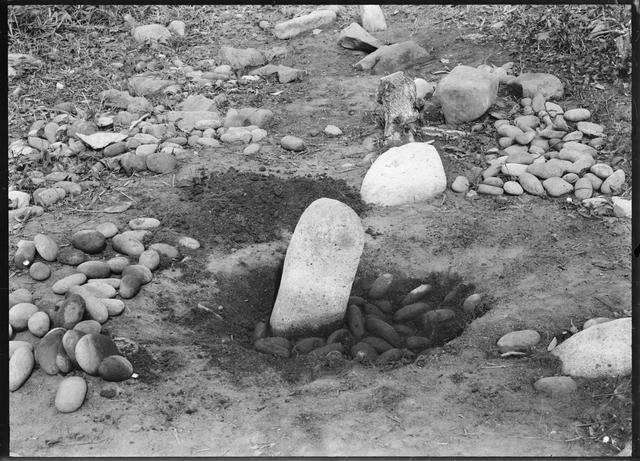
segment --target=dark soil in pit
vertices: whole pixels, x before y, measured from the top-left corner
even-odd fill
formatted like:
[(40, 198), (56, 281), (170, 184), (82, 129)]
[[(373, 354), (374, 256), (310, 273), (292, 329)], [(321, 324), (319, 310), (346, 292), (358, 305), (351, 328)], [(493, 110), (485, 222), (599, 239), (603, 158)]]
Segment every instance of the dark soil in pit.
[(196, 238), (205, 245), (263, 243), (281, 238), (283, 232), (292, 232), (302, 212), (315, 200), (324, 197), (338, 200), (350, 206), (356, 213), (361, 214), (365, 209), (358, 192), (343, 181), (326, 176), (283, 178), (274, 175), (249, 172), (241, 172), (231, 168), (225, 172), (212, 174), (207, 181), (200, 185), (193, 186), (181, 192), (181, 203), (179, 208), (172, 206), (158, 209), (158, 203), (154, 201), (152, 205), (155, 215), (159, 213), (167, 227), (183, 232)]
[[(263, 268), (252, 271), (241, 277), (217, 274), (215, 290), (199, 292), (197, 296), (165, 294), (158, 299), (159, 309), (167, 313), (166, 320), (187, 328), (190, 333), (190, 340), (204, 349), (209, 359), (208, 367), (227, 372), (237, 386), (244, 386), (250, 378), (270, 368), (286, 382), (293, 384), (307, 383), (320, 377), (346, 371), (355, 366), (372, 366), (383, 370), (414, 363), (461, 334), (470, 322), (486, 313), (491, 308), (492, 298), (486, 294), (473, 312), (465, 313), (461, 308), (463, 301), (476, 290), (473, 284), (465, 283), (460, 275), (453, 273), (432, 273), (421, 279), (396, 277), (384, 296), (375, 300), (367, 300), (367, 294), (375, 278), (371, 269), (364, 267), (359, 269), (351, 294), (366, 300), (369, 306), (387, 302), (391, 307), (391, 312), (397, 311), (402, 305), (403, 297), (413, 289), (423, 284), (428, 284), (432, 287), (429, 293), (418, 301), (432, 303), (432, 309), (452, 309), (457, 317), (425, 328), (417, 318), (403, 322), (393, 321), (393, 313), (379, 317), (391, 325), (403, 325), (407, 330), (400, 336), (427, 336), (431, 341), (431, 345), (410, 350), (403, 347), (403, 357), (387, 363), (378, 363), (374, 359), (356, 360), (350, 349), (360, 341), (351, 335), (340, 341), (345, 349), (343, 354), (300, 354), (293, 350), (289, 359), (259, 352), (254, 349), (254, 328), (258, 322), (269, 323), (269, 318), (277, 295), (281, 273), (281, 264), (277, 269)], [(176, 315), (170, 306), (177, 302), (176, 298), (189, 296), (189, 305), (194, 306), (184, 315)], [(367, 314), (367, 309), (360, 307), (364, 319)], [(302, 338), (289, 338), (292, 345)], [(367, 331), (364, 337), (375, 336)], [(328, 335), (317, 335), (326, 340)], [(206, 277), (205, 273), (194, 278)], [(349, 328), (346, 322), (341, 328)]]

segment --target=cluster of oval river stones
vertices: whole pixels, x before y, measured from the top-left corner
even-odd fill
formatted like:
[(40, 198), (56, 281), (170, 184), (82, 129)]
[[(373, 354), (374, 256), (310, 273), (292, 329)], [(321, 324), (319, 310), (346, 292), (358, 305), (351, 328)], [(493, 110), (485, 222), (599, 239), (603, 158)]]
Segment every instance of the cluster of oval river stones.
[[(626, 180), (624, 170), (616, 169), (605, 163), (598, 163), (596, 159), (598, 150), (604, 143), (605, 134), (602, 126), (589, 121), (591, 114), (588, 109), (580, 108), (565, 110), (559, 105), (546, 100), (539, 92), (534, 98), (521, 98), (520, 103), (522, 113), (518, 115), (515, 106), (513, 111), (516, 116), (511, 122), (507, 114), (495, 113), (490, 115), (500, 118), (493, 123), (497, 131), (499, 148), (490, 149), (486, 158), (490, 165), (482, 173), (482, 182), (478, 186), (476, 193), (490, 195), (521, 195), (525, 192), (532, 195), (558, 197), (572, 193), (579, 200), (587, 200), (598, 193), (615, 195), (622, 192)], [(469, 181), (460, 175), (451, 186), (455, 192), (467, 192)]]
[(257, 351), (286, 358), (307, 355), (320, 358), (332, 356), (347, 357), (361, 363), (382, 365), (403, 360), (411, 360), (429, 348), (439, 346), (461, 334), (469, 320), (474, 318), (483, 297), (477, 293), (470, 294), (474, 287), (466, 283), (456, 283), (450, 290), (443, 293), (441, 287), (426, 283), (420, 284), (407, 293), (391, 293), (390, 288), (394, 281), (393, 275), (386, 273), (379, 276), (373, 283), (365, 296), (350, 296), (343, 325), (326, 336), (315, 336), (299, 338), (287, 338), (270, 335), (267, 322), (257, 322), (253, 333), (254, 347)]
[[(77, 272), (57, 280), (51, 287), (53, 294), (65, 296), (57, 302), (42, 298), (36, 306), (28, 289), (17, 289), (9, 295), (9, 337), (15, 332), (26, 330), (40, 339), (35, 348), (28, 341), (10, 341), (10, 390), (15, 391), (25, 383), (37, 363), (45, 373), (52, 375), (72, 373), (76, 370), (111, 381), (124, 381), (133, 375), (133, 366), (121, 353), (111, 337), (101, 333), (102, 326), (110, 317), (122, 314), (125, 306), (122, 300), (134, 297), (142, 286), (152, 280), (152, 271), (159, 267), (161, 257), (176, 258), (180, 254), (175, 247), (162, 243), (152, 244), (146, 250), (143, 241), (161, 223), (155, 218), (135, 218), (128, 223), (131, 230), (120, 232), (115, 223), (103, 223), (92, 229), (78, 231), (71, 236), (71, 246), (61, 248), (53, 238), (45, 234), (37, 234), (32, 241), (20, 241), (13, 261), (17, 268), (26, 269), (35, 281), (44, 281), (52, 274), (47, 262), (55, 262), (75, 267)], [(82, 404), (88, 387), (82, 376), (69, 376), (60, 383), (55, 402), (56, 408), (62, 412), (76, 411)], [(122, 254), (105, 261), (89, 259), (90, 255), (102, 254), (110, 239), (112, 248)], [(198, 242), (189, 240), (180, 243), (192, 247)], [(38, 256), (43, 261), (35, 261)], [(114, 299), (117, 294), (122, 299)]]

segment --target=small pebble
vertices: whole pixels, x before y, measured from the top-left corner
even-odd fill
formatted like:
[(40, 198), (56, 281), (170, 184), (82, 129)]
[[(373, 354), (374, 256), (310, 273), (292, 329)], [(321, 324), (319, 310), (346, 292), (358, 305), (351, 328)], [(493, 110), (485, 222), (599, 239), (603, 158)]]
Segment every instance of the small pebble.
[(498, 177), (490, 177), (483, 180), (483, 184), (500, 188), (503, 187), (504, 182), (503, 181), (503, 180)]
[(160, 227), (160, 221), (154, 218), (136, 218), (129, 221), (128, 226), (133, 230), (148, 230), (155, 229)]
[(57, 410), (63, 413), (70, 413), (79, 409), (82, 405), (85, 399), (87, 392), (87, 384), (83, 377), (77, 376), (72, 376), (63, 379), (63, 380), (59, 385), (55, 399), (55, 406)]
[(565, 111), (564, 116), (565, 120), (572, 122), (578, 122), (588, 120), (591, 116), (589, 109), (579, 108), (577, 109), (572, 109)]
[(603, 180), (607, 178), (612, 175), (614, 171), (612, 167), (607, 164), (602, 163), (598, 163), (591, 166), (589, 171), (597, 176)]
[(514, 331), (506, 334), (499, 339), (497, 343), (498, 348), (501, 353), (513, 351), (522, 352), (526, 352), (540, 342), (541, 338), (539, 333), (533, 330), (522, 330), (518, 331)]
[(282, 138), (280, 143), (283, 148), (287, 150), (294, 151), (301, 151), (305, 149), (305, 145), (303, 140), (297, 137), (287, 135)]
[(500, 187), (484, 184), (480, 184), (477, 189), (477, 193), (479, 194), (492, 195), (496, 196), (498, 195), (502, 195), (505, 191)]
[(341, 136), (343, 133), (341, 129), (336, 126), (332, 125), (327, 125), (324, 130), (325, 135), (329, 136), (330, 137), (334, 137)]
[(118, 227), (115, 223), (111, 222), (106, 222), (96, 225), (95, 230), (100, 233), (106, 238), (110, 238), (117, 234), (119, 231)]
[(261, 149), (261, 145), (257, 143), (251, 143), (243, 150), (243, 154), (246, 155), (253, 155), (257, 154), (260, 150)]
[(451, 186), (451, 188), (454, 192), (461, 193), (467, 192), (469, 188), (469, 183), (468, 179), (464, 176), (457, 176), (453, 182)]
[(187, 248), (194, 250), (200, 248), (200, 243), (196, 240), (192, 238), (187, 236), (183, 236), (178, 240), (178, 244)]
[(517, 196), (521, 195), (525, 192), (524, 191), (521, 185), (516, 181), (508, 181), (504, 183), (503, 188), (505, 193), (511, 195)]
[(37, 281), (43, 281), (47, 279), (51, 274), (51, 270), (47, 265), (40, 261), (36, 261), (31, 265), (29, 269), (29, 273), (32, 278)]
[(35, 336), (39, 338), (43, 336), (49, 331), (50, 327), (50, 319), (48, 315), (44, 311), (39, 311), (30, 316), (28, 320), (28, 330)]
[(565, 376), (555, 376), (549, 377), (541, 378), (534, 383), (534, 388), (538, 391), (549, 395), (553, 397), (559, 397), (574, 394), (577, 390), (577, 384), (571, 377)]

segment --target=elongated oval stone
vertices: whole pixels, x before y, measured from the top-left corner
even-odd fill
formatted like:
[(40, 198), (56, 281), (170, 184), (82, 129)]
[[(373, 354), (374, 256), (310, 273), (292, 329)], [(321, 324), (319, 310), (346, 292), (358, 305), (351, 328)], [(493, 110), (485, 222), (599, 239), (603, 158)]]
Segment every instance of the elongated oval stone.
[(318, 336), (318, 333), (327, 333), (339, 327), (344, 318), (351, 289), (364, 244), (364, 233), (360, 219), (352, 209), (343, 203), (329, 198), (320, 198), (312, 203), (301, 215), (290, 242), (284, 262), (283, 272), (279, 290), (270, 320), (270, 324), (273, 335), (280, 336)]

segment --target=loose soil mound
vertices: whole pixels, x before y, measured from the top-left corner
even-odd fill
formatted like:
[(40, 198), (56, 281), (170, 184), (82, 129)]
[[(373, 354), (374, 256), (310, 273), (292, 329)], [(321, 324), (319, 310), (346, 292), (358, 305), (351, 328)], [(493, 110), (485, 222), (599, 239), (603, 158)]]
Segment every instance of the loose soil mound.
[(300, 177), (285, 179), (272, 175), (240, 172), (232, 168), (223, 173), (213, 174), (204, 184), (195, 186), (188, 190), (180, 207), (167, 210), (163, 222), (169, 227), (186, 233), (197, 239), (202, 243), (211, 245), (237, 243), (244, 244), (263, 243), (281, 238), (283, 230), (292, 232), (302, 212), (315, 200), (322, 197), (336, 199), (348, 205), (358, 214), (362, 214), (365, 208), (359, 197), (359, 193), (343, 181), (324, 176), (314, 177)]

